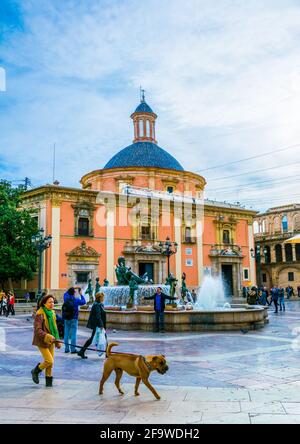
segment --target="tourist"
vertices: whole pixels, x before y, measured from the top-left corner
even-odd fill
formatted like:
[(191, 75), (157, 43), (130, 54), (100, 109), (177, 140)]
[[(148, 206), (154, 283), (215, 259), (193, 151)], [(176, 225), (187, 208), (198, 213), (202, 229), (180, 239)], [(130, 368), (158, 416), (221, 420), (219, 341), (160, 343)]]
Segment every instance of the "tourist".
[[(71, 354), (77, 353), (76, 348), (78, 321), (79, 306), (85, 305), (86, 301), (83, 295), (80, 287), (72, 287), (64, 294), (64, 303), (62, 307), (62, 316), (64, 320), (65, 335), (64, 337), (65, 349), (65, 353), (69, 353), (70, 349), (69, 342), (71, 338)], [(79, 293), (79, 297), (75, 297), (76, 288), (77, 288)]]
[(8, 291), (7, 298), (7, 305), (6, 316), (7, 318), (10, 312), (13, 315), (15, 315), (14, 305), (15, 303), (15, 298), (13, 293), (9, 292)]
[(269, 302), (270, 293), (268, 289), (266, 288), (268, 287), (264, 287), (264, 290), (266, 294), (266, 302), (269, 307), (271, 304), (271, 299)]
[(247, 303), (250, 305), (256, 305), (258, 301), (258, 289), (254, 286), (252, 286), (250, 291), (248, 291), (247, 299)]
[(144, 297), (145, 300), (154, 300), (155, 320), (155, 332), (159, 332), (163, 333), (165, 332), (164, 321), (165, 301), (166, 299), (173, 300), (177, 300), (177, 295), (176, 297), (172, 297), (162, 293), (162, 288), (158, 287), (155, 294), (151, 296), (148, 297)]
[(273, 302), (275, 307), (275, 312), (273, 313), (278, 313), (278, 297), (279, 295), (278, 288), (279, 287), (275, 286), (273, 288), (272, 286), (271, 293), (271, 302)]
[(286, 288), (287, 298), (288, 299), (290, 299), (290, 297), (294, 296), (294, 290), (292, 286), (290, 285)]
[(26, 303), (30, 302), (30, 295), (27, 291), (24, 296)]
[(46, 387), (52, 387), (53, 380), (52, 373), (54, 362), (54, 355), (55, 347), (59, 349), (61, 345), (59, 341), (59, 336), (56, 321), (56, 316), (54, 310), (54, 300), (52, 295), (47, 295), (41, 300), (40, 307), (36, 314), (34, 322), (34, 328), (33, 345), (37, 346), (44, 360), (42, 363), (37, 364), (35, 368), (31, 372), (33, 381), (37, 384), (39, 383), (39, 375), (45, 368)]
[(97, 329), (97, 327), (101, 329), (106, 329), (106, 313), (103, 305), (105, 296), (104, 293), (96, 293), (95, 297), (95, 301), (92, 306), (87, 325), (87, 328), (91, 329), (92, 331), (90, 338), (86, 341), (82, 349), (77, 353), (81, 358), (86, 359), (85, 352), (87, 348), (91, 345)]
[(281, 285), (278, 290), (278, 296), (279, 302), (280, 310), (281, 312), (283, 308), (283, 311), (285, 311), (284, 294), (284, 289)]
[(267, 293), (265, 288), (262, 288), (260, 291), (259, 304), (264, 306), (267, 305)]
[(6, 308), (5, 308), (5, 314), (4, 312), (4, 305), (5, 303), (5, 307), (6, 307), (6, 297), (5, 292), (1, 290), (0, 293), (0, 315), (2, 315), (2, 310), (5, 315), (6, 313)]

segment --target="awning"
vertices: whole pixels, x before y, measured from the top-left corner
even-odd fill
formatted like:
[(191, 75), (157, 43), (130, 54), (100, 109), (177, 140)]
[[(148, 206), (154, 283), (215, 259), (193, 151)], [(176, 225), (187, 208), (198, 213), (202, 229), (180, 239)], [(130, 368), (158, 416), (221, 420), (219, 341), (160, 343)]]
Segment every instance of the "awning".
[(284, 241), (284, 243), (300, 243), (300, 234), (297, 235)]

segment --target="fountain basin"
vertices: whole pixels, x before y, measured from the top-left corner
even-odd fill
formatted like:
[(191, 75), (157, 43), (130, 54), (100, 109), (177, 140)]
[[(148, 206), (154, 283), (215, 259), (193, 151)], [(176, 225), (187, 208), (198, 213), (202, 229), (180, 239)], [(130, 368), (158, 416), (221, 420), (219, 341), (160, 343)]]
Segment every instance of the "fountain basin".
[[(105, 306), (109, 306), (113, 305), (124, 306), (130, 302), (130, 290), (129, 286), (111, 286), (105, 287), (101, 286), (99, 292), (103, 292), (105, 296), (104, 303)], [(161, 287), (163, 293), (170, 295), (170, 286), (162, 284), (150, 284), (146, 285), (139, 285), (134, 298), (137, 305), (144, 305), (143, 298), (151, 296), (156, 293), (157, 287)]]
[[(260, 306), (238, 305), (232, 305), (232, 309), (218, 310), (177, 310), (165, 311), (165, 330), (169, 332), (187, 332), (220, 331), (233, 331), (242, 329), (249, 330), (254, 330), (262, 328), (269, 322), (267, 308)], [(107, 315), (107, 328), (126, 331), (130, 330), (153, 331), (155, 326), (155, 314), (153, 309), (144, 307), (140, 310), (114, 310), (112, 307), (106, 311)], [(86, 325), (89, 315), (90, 309), (79, 309), (79, 324)]]

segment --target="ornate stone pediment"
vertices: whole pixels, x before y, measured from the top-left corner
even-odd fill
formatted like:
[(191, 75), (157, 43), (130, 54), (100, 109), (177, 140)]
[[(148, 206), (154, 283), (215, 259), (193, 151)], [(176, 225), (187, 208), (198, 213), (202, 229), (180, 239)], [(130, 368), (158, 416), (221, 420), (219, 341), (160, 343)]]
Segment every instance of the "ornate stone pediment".
[(125, 254), (161, 254), (159, 247), (150, 243), (142, 245), (137, 245), (134, 243), (126, 242), (126, 244), (123, 251)]
[(98, 261), (98, 258), (102, 255), (98, 253), (97, 252), (97, 251), (91, 247), (87, 247), (86, 242), (82, 241), (81, 245), (75, 248), (70, 252), (66, 254), (68, 258), (68, 262), (89, 261)]
[(136, 248), (135, 252), (138, 253), (147, 253), (145, 254), (153, 253), (157, 254), (158, 252), (160, 255), (160, 252), (158, 248), (154, 246), (150, 243), (149, 244), (141, 246), (136, 247)]

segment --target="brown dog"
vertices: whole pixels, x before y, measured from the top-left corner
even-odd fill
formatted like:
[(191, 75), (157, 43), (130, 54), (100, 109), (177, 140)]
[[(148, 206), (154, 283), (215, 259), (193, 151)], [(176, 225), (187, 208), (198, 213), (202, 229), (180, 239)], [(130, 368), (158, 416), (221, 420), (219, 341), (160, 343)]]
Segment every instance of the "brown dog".
[(160, 397), (148, 380), (151, 372), (155, 370), (160, 374), (164, 374), (168, 369), (167, 363), (164, 355), (152, 355), (144, 357), (141, 355), (122, 353), (111, 354), (111, 348), (120, 344), (112, 342), (108, 346), (106, 352), (107, 359), (104, 361), (103, 374), (99, 388), (99, 395), (103, 394), (103, 387), (105, 382), (109, 377), (112, 371), (114, 370), (116, 374), (115, 384), (120, 394), (124, 394), (120, 386), (120, 382), (123, 372), (124, 371), (130, 375), (136, 377), (135, 392), (135, 396), (139, 395), (138, 390), (141, 380), (147, 386), (159, 401)]

